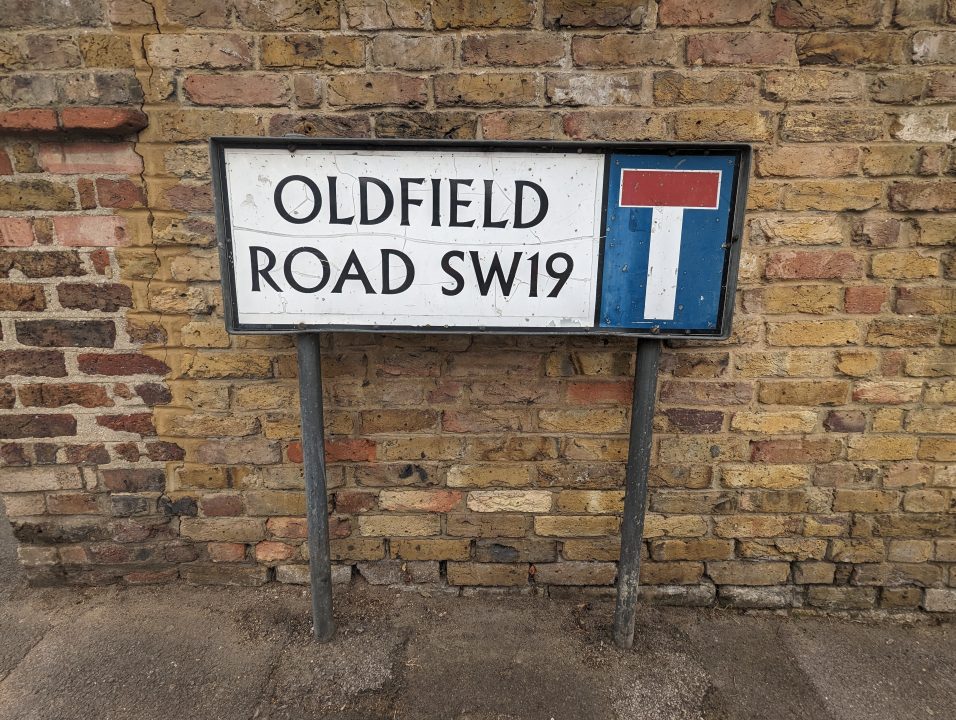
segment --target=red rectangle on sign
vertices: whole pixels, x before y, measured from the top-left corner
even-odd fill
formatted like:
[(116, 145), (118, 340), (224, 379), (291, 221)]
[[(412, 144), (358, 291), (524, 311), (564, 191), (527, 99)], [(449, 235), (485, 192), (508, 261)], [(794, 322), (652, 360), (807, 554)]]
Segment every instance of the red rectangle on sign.
[(718, 208), (721, 173), (717, 171), (622, 169), (621, 174), (620, 203), (621, 207), (673, 207), (714, 209)]

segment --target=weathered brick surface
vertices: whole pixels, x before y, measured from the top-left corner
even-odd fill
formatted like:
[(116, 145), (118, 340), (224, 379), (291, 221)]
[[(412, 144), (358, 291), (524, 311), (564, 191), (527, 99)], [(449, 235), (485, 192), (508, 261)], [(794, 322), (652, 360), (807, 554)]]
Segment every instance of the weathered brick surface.
[[(224, 332), (205, 141), (213, 134), (519, 139), (747, 141), (756, 148), (733, 339), (721, 344), (671, 343), (663, 354), (642, 579), (649, 599), (768, 608), (953, 610), (956, 575), (954, 496), (956, 373), (956, 154), (956, 35), (952, 2), (742, 0), (738, 2), (515, 0), (355, 0), (303, 3), (72, 0), (68, 3), (19, 3), (0, 20), (0, 488), (32, 572), (49, 579), (53, 563), (141, 583), (134, 557), (163, 557), (163, 578), (214, 584), (307, 581), (294, 344), (286, 337), (230, 337)], [(337, 580), (347, 580), (353, 563), (369, 582), (553, 587), (612, 584), (616, 572), (633, 361), (632, 344), (556, 338), (373, 336), (335, 333), (325, 338), (331, 535)]]

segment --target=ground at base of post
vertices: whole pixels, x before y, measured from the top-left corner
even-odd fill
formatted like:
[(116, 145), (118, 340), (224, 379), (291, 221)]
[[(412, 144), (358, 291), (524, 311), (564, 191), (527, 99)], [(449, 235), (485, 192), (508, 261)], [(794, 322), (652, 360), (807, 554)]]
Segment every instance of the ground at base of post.
[(80, 707), (88, 717), (133, 717), (144, 720), (174, 717), (298, 719), (445, 718), (454, 720), (577, 719), (653, 720), (836, 719), (898, 720), (948, 716), (956, 702), (956, 624), (933, 621), (870, 623), (821, 618), (741, 613), (729, 610), (638, 607), (634, 649), (622, 652), (611, 643), (612, 601), (560, 600), (489, 592), (470, 597), (368, 586), (360, 582), (335, 590), (336, 637), (327, 645), (311, 640), (309, 596), (302, 587), (220, 588), (179, 584), (133, 588), (0, 588), (0, 718), (42, 720), (72, 716)]

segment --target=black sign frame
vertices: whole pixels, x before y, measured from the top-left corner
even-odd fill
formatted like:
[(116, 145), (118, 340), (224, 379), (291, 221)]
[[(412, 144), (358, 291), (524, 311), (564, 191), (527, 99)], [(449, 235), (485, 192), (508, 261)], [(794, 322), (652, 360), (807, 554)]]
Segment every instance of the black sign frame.
[[(211, 137), (209, 142), (218, 249), (219, 253), (226, 329), (231, 334), (279, 334), (325, 332), (344, 332), (429, 334), (579, 335), (668, 339), (727, 339), (731, 333), (746, 202), (752, 159), (752, 148), (747, 144), (729, 143), (698, 144), (692, 143), (533, 141), (499, 141), (431, 139), (362, 139), (295, 137), (221, 137)], [(234, 259), (225, 168), (225, 150), (233, 148), (307, 150), (372, 150), (381, 149), (413, 151), (424, 148), (446, 151), (463, 150), (489, 152), (589, 153), (604, 154), (608, 164), (612, 153), (737, 156), (726, 243), (729, 251), (725, 255), (717, 326), (712, 330), (663, 331), (655, 328), (612, 328), (590, 327), (553, 328), (462, 326), (419, 326), (320, 324), (254, 324), (239, 322), (234, 275)], [(609, 172), (606, 166), (602, 196), (601, 244), (599, 248), (595, 314), (600, 312)]]

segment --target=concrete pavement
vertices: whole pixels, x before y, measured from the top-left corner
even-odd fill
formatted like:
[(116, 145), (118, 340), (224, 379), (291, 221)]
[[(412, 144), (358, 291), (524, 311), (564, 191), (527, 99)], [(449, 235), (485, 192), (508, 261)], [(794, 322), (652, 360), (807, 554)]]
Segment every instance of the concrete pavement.
[(78, 716), (101, 719), (201, 718), (208, 720), (333, 718), (337, 720), (401, 718), (472, 720), (544, 719), (737, 720), (764, 718), (814, 720), (944, 718), (956, 716), (956, 626), (927, 620), (913, 624), (852, 622), (843, 620), (672, 608), (641, 608), (638, 618), (639, 635), (633, 651), (623, 652), (608, 644), (613, 605), (606, 600), (576, 601), (492, 594), (469, 597), (376, 588), (357, 583), (336, 591), (337, 638), (327, 646), (310, 641), (308, 597), (301, 588), (274, 585), (256, 589), (192, 587), (183, 584), (127, 589), (29, 589), (19, 585), (11, 568), (7, 535), (0, 590), (0, 719), (49, 720)]

